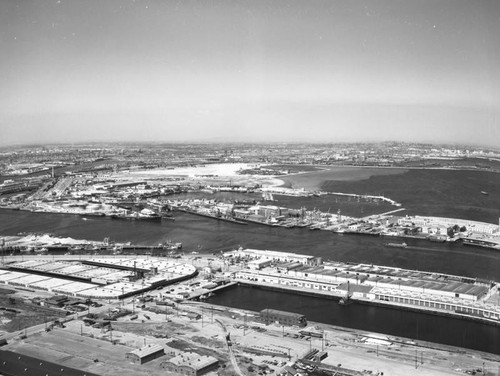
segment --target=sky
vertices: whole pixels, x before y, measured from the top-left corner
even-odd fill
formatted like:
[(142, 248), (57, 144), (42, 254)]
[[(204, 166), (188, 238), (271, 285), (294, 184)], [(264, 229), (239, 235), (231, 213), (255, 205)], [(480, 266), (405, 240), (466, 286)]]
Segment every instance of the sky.
[(0, 8), (0, 145), (40, 143), (105, 141), (208, 142), (296, 142), (411, 141), (444, 143), (466, 143), (500, 146), (500, 0), (274, 0), (180, 1), (158, 0), (1, 0)]

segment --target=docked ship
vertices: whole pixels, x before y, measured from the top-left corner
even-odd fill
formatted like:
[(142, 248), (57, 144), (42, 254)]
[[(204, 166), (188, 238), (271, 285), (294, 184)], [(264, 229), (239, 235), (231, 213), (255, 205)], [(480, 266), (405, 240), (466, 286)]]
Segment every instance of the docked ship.
[(126, 212), (119, 214), (115, 214), (111, 215), (111, 218), (114, 219), (131, 220), (146, 221), (161, 222), (162, 218), (160, 215), (153, 211), (149, 209), (144, 209), (139, 212), (135, 212), (127, 213)]
[(210, 218), (222, 221), (230, 222), (231, 223), (243, 225), (247, 225), (247, 223), (243, 221), (237, 219), (231, 216), (227, 215), (223, 215), (219, 212), (214, 213), (205, 211), (197, 210), (190, 208), (184, 209), (186, 208), (177, 208), (177, 210), (187, 213)]

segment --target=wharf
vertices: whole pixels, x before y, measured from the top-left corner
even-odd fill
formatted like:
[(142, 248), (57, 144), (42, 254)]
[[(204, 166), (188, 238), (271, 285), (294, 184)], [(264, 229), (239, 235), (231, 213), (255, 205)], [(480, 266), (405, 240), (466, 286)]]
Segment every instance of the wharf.
[(208, 295), (212, 295), (219, 291), (237, 286), (239, 282), (233, 281), (228, 283), (220, 285), (212, 289), (200, 289), (190, 294), (189, 299), (190, 300), (203, 299), (203, 297)]
[(238, 217), (238, 220), (250, 223), (262, 225), (272, 227), (285, 227), (281, 225), (280, 225), (276, 223), (270, 223), (262, 221), (250, 219), (248, 218), (242, 218)]
[(335, 192), (327, 192), (328, 195), (335, 195), (342, 196), (355, 197), (369, 199), (385, 201), (394, 206), (401, 206), (401, 204), (389, 198), (383, 196), (365, 195), (349, 193)]

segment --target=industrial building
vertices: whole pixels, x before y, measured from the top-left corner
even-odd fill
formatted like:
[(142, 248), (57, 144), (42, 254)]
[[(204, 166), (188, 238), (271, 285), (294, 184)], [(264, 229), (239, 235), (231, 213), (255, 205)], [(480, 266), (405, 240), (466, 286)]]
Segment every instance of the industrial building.
[(260, 320), (267, 325), (274, 323), (277, 323), (281, 325), (305, 327), (307, 325), (307, 321), (305, 316), (301, 314), (267, 308), (260, 311)]
[(238, 248), (240, 249), (229, 252), (224, 253), (224, 257), (234, 257), (247, 258), (255, 260), (262, 260), (260, 261), (268, 260), (276, 262), (298, 262), (305, 265), (317, 265), (321, 264), (321, 258), (315, 256), (276, 251), (262, 250), (252, 249), (248, 249)]
[(219, 367), (219, 361), (215, 357), (202, 355), (194, 353), (186, 352), (176, 356), (175, 357), (161, 363), (160, 367), (165, 369), (170, 372), (180, 375), (195, 376), (199, 376), (216, 369)]
[(165, 355), (164, 348), (159, 345), (148, 345), (132, 351), (126, 354), (126, 358), (130, 360), (132, 363), (139, 364), (143, 364), (150, 361)]

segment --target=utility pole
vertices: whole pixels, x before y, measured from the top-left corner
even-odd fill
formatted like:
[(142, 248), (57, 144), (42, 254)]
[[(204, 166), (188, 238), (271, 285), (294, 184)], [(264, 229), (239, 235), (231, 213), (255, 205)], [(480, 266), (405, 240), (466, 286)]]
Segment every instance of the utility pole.
[(0, 243), (2, 254), (2, 267), (5, 263), (4, 258), (4, 251), (5, 241), (3, 237), (0, 241)]

